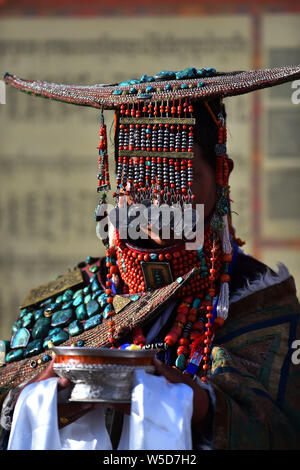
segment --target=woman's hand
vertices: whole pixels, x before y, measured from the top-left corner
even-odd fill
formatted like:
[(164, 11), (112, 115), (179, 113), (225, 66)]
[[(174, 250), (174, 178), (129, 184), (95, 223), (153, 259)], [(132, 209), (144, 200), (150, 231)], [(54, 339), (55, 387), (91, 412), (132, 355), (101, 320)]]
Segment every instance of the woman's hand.
[(208, 412), (209, 406), (209, 399), (208, 394), (205, 389), (204, 389), (188, 375), (184, 374), (175, 367), (171, 367), (163, 363), (155, 357), (154, 359), (154, 364), (158, 372), (166, 378), (169, 382), (174, 383), (183, 383), (189, 386), (193, 389), (193, 407), (192, 426), (199, 432), (201, 429), (202, 424)]

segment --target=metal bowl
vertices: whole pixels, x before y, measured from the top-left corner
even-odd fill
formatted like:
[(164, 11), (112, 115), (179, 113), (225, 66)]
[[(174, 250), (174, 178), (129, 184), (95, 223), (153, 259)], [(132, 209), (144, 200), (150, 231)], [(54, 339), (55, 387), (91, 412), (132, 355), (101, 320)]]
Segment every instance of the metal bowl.
[(90, 402), (121, 403), (130, 403), (133, 384), (133, 374), (135, 370), (142, 369), (149, 373), (155, 373), (155, 368), (153, 364), (153, 359), (158, 350), (125, 350), (102, 348), (60, 347), (53, 347), (52, 349), (56, 354), (54, 366), (54, 370), (58, 376), (65, 377), (75, 384), (71, 392), (70, 401)]

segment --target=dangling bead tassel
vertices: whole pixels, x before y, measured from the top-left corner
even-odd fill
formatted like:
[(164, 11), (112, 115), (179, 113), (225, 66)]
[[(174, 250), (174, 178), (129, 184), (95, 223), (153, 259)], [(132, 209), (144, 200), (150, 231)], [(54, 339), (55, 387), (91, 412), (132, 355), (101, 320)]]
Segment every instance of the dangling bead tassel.
[(110, 190), (109, 171), (108, 159), (107, 148), (107, 137), (106, 126), (104, 122), (104, 116), (102, 112), (100, 116), (99, 143), (99, 146), (96, 148), (99, 149), (98, 172), (98, 185), (97, 190), (98, 192)]
[[(224, 225), (222, 235), (222, 245), (223, 253), (224, 269), (223, 273), (220, 278), (221, 283), (217, 308), (217, 318), (223, 319), (224, 322), (228, 316), (229, 306), (229, 285), (230, 277), (228, 273), (229, 264), (232, 259), (232, 246), (230, 240), (229, 230), (228, 223), (228, 218), (226, 214), (223, 218)], [(223, 320), (217, 320), (216, 318), (216, 323), (221, 324)]]

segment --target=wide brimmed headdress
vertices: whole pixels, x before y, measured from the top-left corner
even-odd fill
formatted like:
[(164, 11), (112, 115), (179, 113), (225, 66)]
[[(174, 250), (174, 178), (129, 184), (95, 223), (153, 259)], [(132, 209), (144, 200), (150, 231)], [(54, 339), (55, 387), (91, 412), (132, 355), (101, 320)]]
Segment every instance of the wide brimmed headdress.
[[(65, 327), (75, 317), (72, 309), (78, 302), (76, 292), (72, 303), (66, 293), (59, 298), (64, 309), (70, 302), (74, 306), (66, 309), (69, 316), (63, 323), (64, 328), (55, 344), (70, 344), (70, 336), (75, 335), (92, 346), (114, 345), (122, 331), (134, 314), (138, 316), (131, 329), (135, 344), (145, 344), (145, 339), (139, 329), (142, 315), (153, 315), (153, 311), (179, 290), (183, 302), (178, 306), (174, 324), (164, 340), (167, 346), (180, 345), (177, 351), (176, 367), (191, 374), (196, 373), (201, 362), (204, 376), (208, 368), (210, 348), (215, 328), (222, 325), (228, 314), (230, 272), (236, 251), (230, 231), (230, 205), (228, 179), (230, 171), (226, 148), (226, 124), (221, 105), (217, 114), (211, 107), (211, 102), (220, 102), (227, 97), (244, 94), (300, 78), (300, 65), (270, 69), (221, 73), (212, 68), (189, 68), (178, 72), (166, 71), (116, 84), (85, 86), (75, 86), (22, 79), (7, 72), (4, 77), (6, 83), (26, 93), (81, 106), (88, 106), (101, 110), (97, 190), (102, 193), (95, 215), (96, 220), (100, 222), (101, 205), (105, 204), (105, 194), (110, 188), (106, 130), (102, 110), (115, 110), (116, 203), (123, 196), (133, 202), (142, 203), (146, 206), (154, 201), (159, 205), (165, 203), (183, 206), (192, 202), (194, 143), (194, 132), (198, 124), (195, 109), (200, 101), (207, 108), (209, 119), (213, 120), (217, 130), (217, 137), (214, 148), (217, 195), (215, 209), (206, 234), (206, 242), (201, 249), (188, 253), (183, 249), (175, 248), (157, 253), (134, 249), (120, 239), (117, 231), (114, 245), (106, 244), (106, 265), (107, 271), (104, 310), (98, 315), (99, 305), (94, 301), (89, 301), (89, 320), (80, 305), (76, 309), (76, 321)], [(11, 342), (12, 353), (8, 361), (22, 361), (20, 368), (11, 364), (2, 375), (3, 379), (0, 383), (6, 390), (18, 380), (17, 373), (24, 376), (31, 375), (30, 368), (45, 360), (40, 351), (50, 346), (46, 337), (45, 344), (40, 338), (26, 345), (32, 336), (24, 323), (28, 310), (24, 309), (19, 313), (18, 348), (14, 343), (15, 335)], [(41, 310), (43, 323), (53, 314), (53, 304), (39, 303), (34, 299), (27, 304), (31, 317)], [(123, 306), (132, 300), (126, 294), (136, 293), (144, 295), (141, 305), (120, 313), (115, 300), (122, 301)], [(125, 297), (117, 294), (119, 273), (123, 280)], [(90, 279), (92, 292), (98, 288), (98, 279)], [(40, 358), (29, 366), (26, 357)], [(89, 339), (87, 330), (94, 327), (93, 339)], [(20, 347), (20, 335), (25, 333), (25, 339)], [(37, 349), (36, 342), (44, 344)], [(91, 271), (98, 266), (86, 267)], [(154, 290), (153, 295), (146, 291)], [(203, 317), (206, 322), (204, 331)]]

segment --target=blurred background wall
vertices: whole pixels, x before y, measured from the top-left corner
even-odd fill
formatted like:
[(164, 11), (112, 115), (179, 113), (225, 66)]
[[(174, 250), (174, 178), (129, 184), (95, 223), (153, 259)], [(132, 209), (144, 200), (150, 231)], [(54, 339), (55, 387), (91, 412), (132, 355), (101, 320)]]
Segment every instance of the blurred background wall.
[[(134, 0), (86, 1), (0, 0), (0, 73), (9, 72), (25, 78), (72, 84), (114, 83), (167, 69), (178, 70), (191, 66), (213, 66), (219, 71), (242, 70), (300, 63), (300, 2), (254, 1), (241, 3), (237, 0), (226, 1), (156, 0), (147, 3)], [(98, 201), (96, 190), (97, 156), (99, 113), (95, 110), (32, 97), (6, 87), (6, 103), (0, 106), (0, 338), (9, 339), (11, 326), (17, 315), (19, 305), (30, 289), (65, 272), (89, 256), (103, 255), (103, 248), (95, 233), (94, 209)], [(300, 81), (271, 89), (225, 100), (228, 116), (229, 154), (235, 161), (235, 170), (231, 179), (234, 221), (238, 236), (246, 240), (245, 251), (273, 267), (280, 261), (286, 264), (300, 286), (300, 188), (300, 92)], [(112, 113), (106, 113), (108, 122), (112, 123)]]

